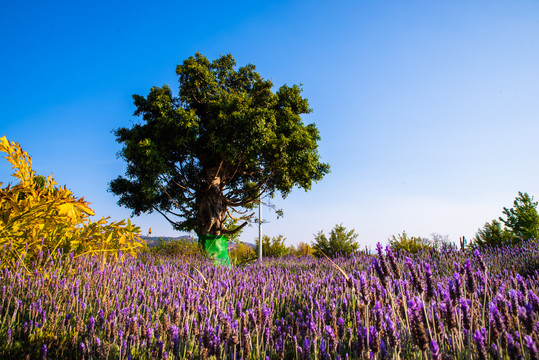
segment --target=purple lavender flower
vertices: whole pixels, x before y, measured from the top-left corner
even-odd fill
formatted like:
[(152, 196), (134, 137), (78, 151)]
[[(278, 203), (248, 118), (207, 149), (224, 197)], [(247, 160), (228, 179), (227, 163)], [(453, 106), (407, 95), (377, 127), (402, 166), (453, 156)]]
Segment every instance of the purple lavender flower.
[(390, 246), (388, 244), (386, 247), (386, 253), (390, 263), (391, 268), (393, 272), (395, 279), (400, 279), (400, 274), (397, 263), (396, 259)]
[(373, 265), (376, 272), (380, 281), (381, 282), (383, 287), (387, 287), (387, 282), (386, 275), (387, 275), (383, 270), (377, 258), (373, 260)]
[(533, 334), (534, 332), (534, 320), (535, 316), (534, 312), (533, 307), (530, 303), (526, 303), (524, 307), (519, 307), (519, 318), (524, 326), (525, 329), (528, 334)]
[(173, 354), (176, 356), (178, 356), (179, 348), (179, 330), (177, 326), (171, 325), (169, 331), (170, 331), (173, 348)]
[(322, 338), (320, 344), (319, 353), (323, 356), (321, 357), (325, 357), (326, 353), (326, 346), (324, 338)]
[(377, 248), (378, 256), (380, 261), (380, 265), (383, 272), (385, 274), (389, 276), (390, 274), (390, 272), (384, 257), (381, 243), (379, 241), (377, 244)]
[(308, 337), (305, 337), (305, 338), (302, 345), (303, 352), (307, 357), (310, 353), (310, 351), (311, 343)]
[(385, 342), (382, 340), (380, 340), (380, 350), (381, 358), (384, 359), (388, 359), (389, 357), (389, 356)]
[(477, 352), (478, 358), (480, 360), (486, 360), (487, 358), (487, 351), (485, 342), (486, 334), (486, 329), (484, 328), (479, 329), (481, 330), (476, 330), (474, 334), (474, 338), (476, 345)]
[(487, 271), (485, 263), (481, 254), (477, 248), (474, 252), (474, 255), (478, 261), (479, 265), (479, 267), (484, 274)]
[(338, 331), (338, 337), (341, 338), (344, 336), (344, 330), (345, 321), (342, 317), (338, 317), (337, 321)]
[(380, 349), (380, 337), (378, 331), (377, 331), (375, 326), (371, 326), (369, 329), (370, 332), (369, 337), (369, 346), (371, 350), (375, 355), (379, 353)]
[(462, 283), (460, 275), (458, 272), (454, 272), (453, 275), (453, 280), (452, 285), (450, 289), (451, 297), (453, 301), (454, 305), (461, 298), (463, 293), (462, 288)]
[(512, 359), (520, 359), (522, 356), (520, 345), (514, 338), (510, 333), (506, 333), (507, 348), (509, 356)]
[(370, 297), (370, 293), (367, 281), (366, 276), (364, 272), (361, 272), (361, 273), (359, 277), (360, 289), (361, 296), (362, 294), (363, 301), (368, 302), (369, 302)]
[(464, 266), (466, 277), (466, 289), (469, 294), (471, 294), (475, 292), (476, 288), (475, 281), (473, 275), (473, 271), (470, 260), (468, 258)]
[(48, 353), (47, 345), (45, 344), (43, 344), (41, 351), (42, 349), (42, 359), (45, 360), (47, 359), (47, 351)]
[(415, 299), (411, 299), (408, 303), (408, 315), (411, 329), (410, 329), (414, 343), (423, 351), (427, 349), (428, 345), (428, 341), (427, 336), (425, 330), (425, 325), (423, 322), (423, 317), (422, 313), (423, 309), (423, 305), (420, 299), (419, 298)]
[(434, 289), (433, 284), (432, 273), (430, 265), (428, 263), (424, 263), (425, 272), (426, 284), (427, 288), (426, 291), (426, 295), (427, 301), (430, 301), (434, 296)]
[(525, 344), (531, 359), (534, 360), (539, 360), (539, 353), (536, 345), (533, 339), (530, 335), (526, 335), (524, 338)]
[(250, 354), (251, 348), (251, 339), (250, 334), (247, 330), (246, 328), (243, 329), (242, 344), (242, 349), (244, 358), (248, 358)]
[(90, 316), (88, 326), (88, 332), (90, 335), (94, 333), (95, 327), (95, 320), (93, 316)]
[(327, 325), (325, 327), (325, 331), (329, 341), (329, 347), (334, 350), (336, 349), (337, 345), (337, 339), (336, 335), (333, 330), (331, 326)]
[(431, 340), (430, 344), (429, 344), (433, 360), (440, 360), (441, 358), (441, 353), (437, 342), (433, 339), (434, 340)]
[(472, 326), (472, 317), (470, 308), (471, 302), (471, 300), (463, 299), (461, 299), (461, 309), (462, 313), (463, 325), (464, 329), (470, 331)]
[(398, 346), (399, 336), (399, 335), (396, 329), (395, 323), (393, 322), (389, 313), (386, 313), (385, 318), (387, 333), (388, 341), (390, 347), (395, 348)]
[(98, 324), (101, 328), (103, 326), (104, 322), (104, 312), (102, 308), (100, 308), (98, 312)]
[(424, 289), (423, 290), (423, 285), (420, 279), (415, 266), (411, 259), (408, 257), (405, 259), (405, 263), (409, 269), (412, 280), (412, 283), (414, 287), (419, 293), (423, 293)]

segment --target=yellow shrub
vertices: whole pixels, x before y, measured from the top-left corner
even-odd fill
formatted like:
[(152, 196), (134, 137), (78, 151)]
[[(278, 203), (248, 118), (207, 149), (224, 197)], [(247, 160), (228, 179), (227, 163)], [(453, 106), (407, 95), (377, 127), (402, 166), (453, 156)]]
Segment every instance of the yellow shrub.
[(118, 256), (118, 250), (128, 254), (135, 255), (146, 246), (144, 240), (140, 238), (140, 229), (128, 222), (123, 221), (107, 223), (108, 217), (94, 222), (88, 217), (95, 214), (83, 198), (77, 199), (65, 186), (60, 188), (51, 176), (44, 178), (34, 174), (31, 158), (17, 143), (8, 141), (5, 136), (0, 139), (0, 151), (8, 154), (4, 158), (8, 160), (15, 171), (12, 175), (20, 181), (17, 185), (3, 188), (0, 181), (0, 253), (3, 253), (1, 261), (33, 260), (40, 251), (54, 253), (59, 249), (65, 254), (72, 252), (77, 256), (84, 255), (102, 255), (104, 260), (109, 255)]

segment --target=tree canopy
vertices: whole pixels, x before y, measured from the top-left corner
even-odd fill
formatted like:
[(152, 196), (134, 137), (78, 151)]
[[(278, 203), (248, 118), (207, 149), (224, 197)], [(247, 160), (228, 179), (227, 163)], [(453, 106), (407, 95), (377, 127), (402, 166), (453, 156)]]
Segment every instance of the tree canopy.
[[(321, 162), (318, 150), (319, 132), (314, 124), (304, 125), (301, 115), (311, 113), (307, 100), (301, 96), (302, 89), (296, 85), (290, 86), (284, 85), (274, 92), (272, 82), (261, 77), (252, 64), (237, 68), (234, 58), (229, 54), (212, 61), (198, 53), (184, 61), (176, 70), (179, 80), (179, 93), (175, 96), (169, 86), (153, 87), (147, 96), (134, 95), (135, 115), (143, 119), (129, 128), (121, 127), (114, 132), (118, 142), (124, 146), (118, 155), (127, 162), (126, 174), (111, 181), (109, 190), (120, 197), (118, 203), (132, 210), (133, 215), (155, 211), (161, 214), (178, 230), (185, 231), (196, 230), (199, 235), (218, 235), (234, 233), (244, 227), (253, 215), (250, 210), (262, 195), (281, 194), (284, 199), (295, 186), (309, 191), (313, 182), (322, 179), (329, 171), (329, 165)], [(230, 219), (241, 222), (233, 229), (227, 228)]]
[(330, 231), (329, 238), (324, 234), (322, 230), (316, 234), (312, 246), (315, 250), (314, 256), (322, 257), (324, 253), (326, 256), (333, 257), (339, 255), (349, 255), (358, 250), (359, 249), (359, 245), (356, 240), (358, 236), (354, 229), (348, 230), (342, 224), (338, 224)]
[[(430, 241), (425, 238), (413, 236), (408, 235), (404, 230), (401, 234), (393, 235), (388, 239), (389, 247), (394, 251), (404, 251), (410, 253), (416, 253), (424, 249), (427, 249), (431, 247)], [(437, 238), (440, 237), (436, 234)]]
[(506, 217), (505, 219), (500, 216), (499, 220), (494, 220), (490, 223), (485, 223), (483, 229), (479, 229), (474, 239), (474, 246), (495, 245), (502, 245), (521, 242), (521, 240), (526, 240), (539, 237), (539, 215), (537, 211), (537, 207), (538, 203), (533, 201), (533, 197), (531, 197), (526, 193), (519, 192), (513, 203), (513, 208), (503, 208), (503, 213)]
[(500, 219), (513, 235), (515, 242), (521, 239), (526, 240), (533, 238), (537, 238), (539, 235), (539, 215), (537, 211), (537, 207), (538, 203), (533, 201), (533, 197), (531, 197), (526, 193), (519, 192), (513, 203), (513, 208), (508, 208), (504, 207), (503, 213), (506, 217), (506, 219), (500, 218)]
[[(264, 257), (280, 257), (292, 254), (293, 249), (286, 246), (285, 242), (286, 238), (282, 235), (275, 236), (270, 238), (268, 235), (262, 235), (262, 253)], [(257, 237), (256, 242), (256, 248), (260, 247), (259, 246), (259, 240)]]

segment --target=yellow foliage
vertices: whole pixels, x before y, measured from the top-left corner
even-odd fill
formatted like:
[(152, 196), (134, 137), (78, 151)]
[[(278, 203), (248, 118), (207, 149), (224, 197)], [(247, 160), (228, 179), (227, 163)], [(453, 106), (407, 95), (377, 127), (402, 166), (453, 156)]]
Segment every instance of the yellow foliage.
[(144, 240), (140, 238), (140, 229), (127, 221), (107, 222), (108, 217), (94, 222), (88, 217), (95, 214), (83, 198), (76, 199), (72, 192), (65, 187), (59, 187), (52, 177), (48, 175), (43, 184), (38, 183), (35, 173), (32, 169), (31, 157), (17, 143), (8, 141), (5, 136), (0, 139), (0, 151), (8, 154), (5, 157), (15, 171), (12, 175), (20, 181), (17, 185), (0, 188), (0, 253), (4, 253), (2, 261), (25, 259), (33, 260), (40, 250), (44, 252), (49, 251), (53, 255), (59, 248), (65, 254), (72, 252), (76, 255), (103, 255), (103, 262), (109, 255), (118, 256), (118, 251), (135, 256), (138, 252), (146, 247)]

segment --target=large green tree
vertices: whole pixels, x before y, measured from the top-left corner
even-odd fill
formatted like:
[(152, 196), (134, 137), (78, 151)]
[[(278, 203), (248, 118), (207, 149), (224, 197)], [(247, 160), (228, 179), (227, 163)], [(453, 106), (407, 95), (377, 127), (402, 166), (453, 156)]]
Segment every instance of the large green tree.
[(479, 229), (474, 239), (474, 243), (478, 246), (489, 245), (501, 245), (520, 242), (521, 239), (526, 240), (533, 238), (539, 238), (539, 215), (537, 211), (537, 207), (538, 203), (534, 201), (532, 197), (526, 193), (519, 192), (513, 203), (513, 208), (503, 208), (503, 213), (506, 217), (505, 219), (501, 217), (500, 218), (484, 225), (483, 229)]
[[(234, 58), (229, 54), (212, 61), (198, 53), (177, 66), (176, 72), (179, 78), (179, 93), (175, 96), (169, 86), (153, 87), (147, 96), (134, 95), (135, 114), (143, 119), (129, 128), (122, 127), (115, 131), (116, 140), (124, 146), (118, 155), (127, 162), (126, 174), (111, 181), (109, 190), (120, 197), (118, 203), (132, 210), (134, 216), (155, 211), (163, 215), (177, 230), (186, 231), (194, 230), (200, 235), (225, 235), (240, 231), (254, 214), (249, 212), (261, 196), (279, 193), (285, 198), (295, 186), (309, 191), (313, 182), (319, 180), (329, 172), (329, 166), (321, 162), (318, 150), (319, 132), (314, 124), (304, 125), (301, 115), (311, 113), (307, 100), (301, 96), (301, 87), (284, 85), (274, 91), (272, 82), (261, 77), (252, 64), (237, 68)], [(227, 228), (230, 219), (240, 221), (232, 228)]]
[(500, 219), (513, 235), (514, 239), (513, 241), (517, 241), (521, 239), (526, 240), (539, 237), (539, 215), (537, 211), (537, 207), (538, 203), (534, 201), (532, 197), (526, 193), (519, 192), (513, 203), (513, 208), (508, 208), (504, 207), (503, 213), (506, 217), (506, 219), (500, 218)]

